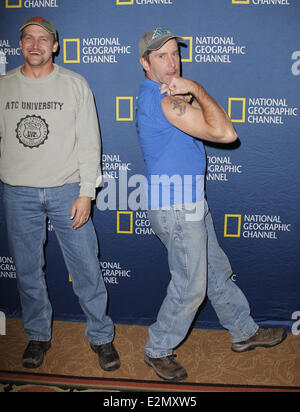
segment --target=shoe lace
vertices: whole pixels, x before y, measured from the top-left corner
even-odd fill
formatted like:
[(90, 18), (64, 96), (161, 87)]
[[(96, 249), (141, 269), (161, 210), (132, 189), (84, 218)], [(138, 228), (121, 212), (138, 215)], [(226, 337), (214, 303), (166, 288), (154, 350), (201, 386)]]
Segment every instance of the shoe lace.
[(173, 354), (167, 357), (167, 359), (171, 362), (169, 363), (174, 363), (172, 364), (176, 363), (175, 359), (177, 358), (177, 355), (176, 354)]

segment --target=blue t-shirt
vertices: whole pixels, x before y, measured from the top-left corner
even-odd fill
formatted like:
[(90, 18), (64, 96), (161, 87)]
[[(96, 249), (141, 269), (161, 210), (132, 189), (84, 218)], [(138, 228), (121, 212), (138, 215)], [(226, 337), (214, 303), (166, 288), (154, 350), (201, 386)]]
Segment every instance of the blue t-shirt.
[(138, 133), (146, 165), (146, 175), (148, 182), (148, 204), (150, 209), (155, 209), (179, 204), (190, 203), (202, 200), (204, 197), (204, 178), (206, 170), (206, 156), (203, 143), (178, 129), (168, 121), (162, 110), (161, 101), (166, 95), (161, 95), (160, 88), (162, 84), (146, 79), (141, 85), (138, 101), (137, 122)]

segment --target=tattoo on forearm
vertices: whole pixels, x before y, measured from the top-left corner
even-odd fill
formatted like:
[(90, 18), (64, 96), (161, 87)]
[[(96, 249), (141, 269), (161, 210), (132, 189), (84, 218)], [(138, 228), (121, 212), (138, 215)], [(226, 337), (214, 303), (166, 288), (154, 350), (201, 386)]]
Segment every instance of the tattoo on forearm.
[(180, 102), (176, 100), (173, 100), (172, 103), (174, 112), (175, 111), (177, 111), (177, 116), (179, 116), (180, 117), (185, 115), (186, 111), (186, 104), (184, 102)]

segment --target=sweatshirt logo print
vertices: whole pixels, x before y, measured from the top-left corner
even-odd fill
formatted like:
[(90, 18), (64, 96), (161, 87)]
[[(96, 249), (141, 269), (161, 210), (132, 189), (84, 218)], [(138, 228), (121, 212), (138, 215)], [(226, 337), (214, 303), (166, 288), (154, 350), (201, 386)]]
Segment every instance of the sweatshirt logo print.
[(20, 143), (29, 148), (37, 148), (43, 144), (44, 144), (48, 137), (49, 133), (49, 129), (48, 125), (44, 119), (39, 116), (31, 115), (33, 116), (26, 116), (25, 118), (21, 119), (16, 128), (17, 137)]

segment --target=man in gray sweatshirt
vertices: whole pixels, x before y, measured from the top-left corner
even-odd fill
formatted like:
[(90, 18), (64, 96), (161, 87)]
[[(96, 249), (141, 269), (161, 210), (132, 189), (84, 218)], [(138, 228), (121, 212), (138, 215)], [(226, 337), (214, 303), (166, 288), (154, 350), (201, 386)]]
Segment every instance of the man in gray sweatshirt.
[(33, 17), (25, 22), (20, 29), (21, 34), (20, 45), (24, 58), (24, 65), (15, 69), (0, 77), (0, 179), (3, 183), (3, 199), (7, 224), (9, 245), (15, 263), (22, 308), (24, 329), (29, 339), (29, 343), (23, 355), (23, 367), (36, 368), (42, 364), (45, 354), (50, 347), (52, 310), (48, 295), (43, 271), (44, 261), (44, 246), (46, 238), (46, 217), (50, 219), (55, 231), (68, 269), (72, 278), (74, 291), (87, 318), (86, 335), (93, 350), (98, 354), (100, 365), (106, 372), (120, 368), (119, 356), (113, 345), (114, 327), (112, 320), (106, 315), (107, 303), (107, 293), (100, 269), (97, 238), (90, 216), (92, 201), (95, 197), (96, 187), (101, 184), (100, 154), (101, 146), (98, 121), (92, 93), (84, 78), (53, 63), (53, 55), (58, 49), (57, 31), (52, 22), (40, 17)]

